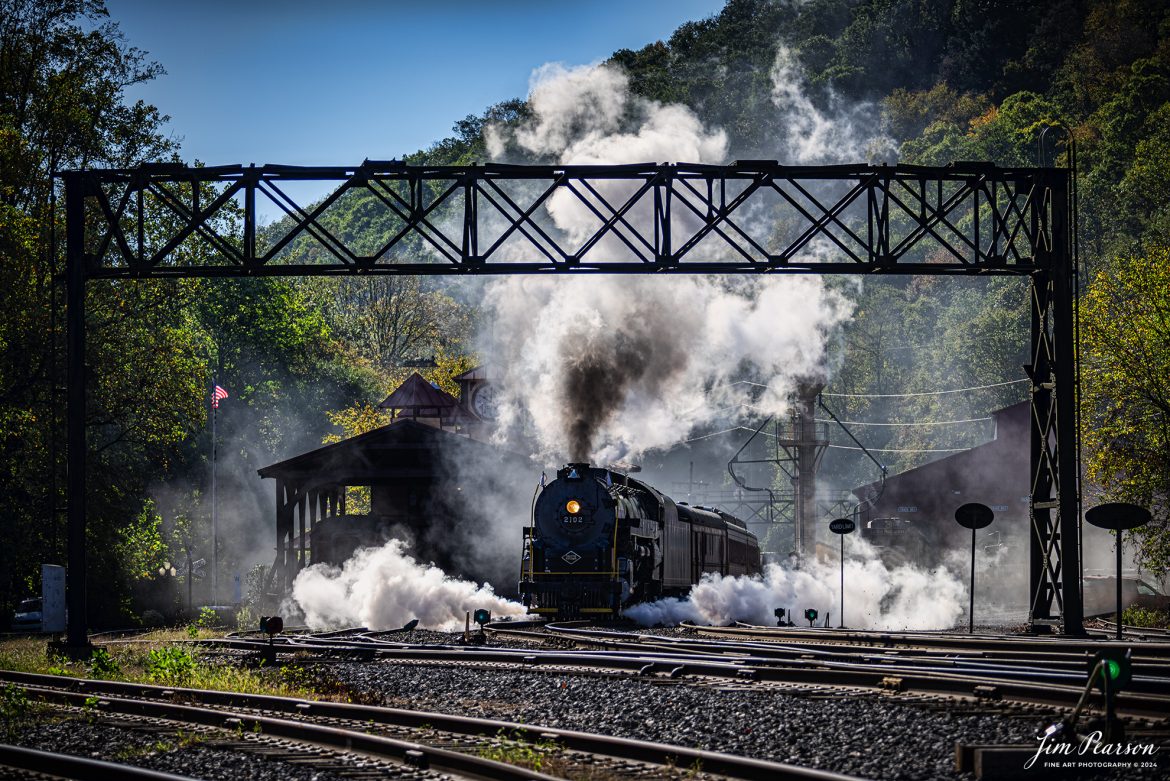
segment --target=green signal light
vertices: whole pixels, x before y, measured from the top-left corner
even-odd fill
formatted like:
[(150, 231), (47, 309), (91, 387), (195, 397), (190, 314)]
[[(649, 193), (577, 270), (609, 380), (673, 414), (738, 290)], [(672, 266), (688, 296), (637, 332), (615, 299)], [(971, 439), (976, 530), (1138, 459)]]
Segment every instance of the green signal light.
[[(1109, 691), (1111, 695), (1126, 687), (1132, 681), (1132, 649), (1105, 648), (1100, 650), (1092, 657), (1087, 659), (1090, 675), (1094, 677), (1096, 685)], [(1095, 678), (1099, 671), (1100, 679)]]

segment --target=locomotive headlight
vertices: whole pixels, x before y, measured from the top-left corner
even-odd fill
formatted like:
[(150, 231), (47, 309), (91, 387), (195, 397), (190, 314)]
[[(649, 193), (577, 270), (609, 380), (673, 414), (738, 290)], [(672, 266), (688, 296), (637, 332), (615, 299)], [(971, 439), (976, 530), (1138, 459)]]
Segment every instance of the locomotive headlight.
[(566, 509), (569, 514), (574, 515), (580, 512), (581, 507), (580, 503), (576, 500), (569, 500), (566, 505)]

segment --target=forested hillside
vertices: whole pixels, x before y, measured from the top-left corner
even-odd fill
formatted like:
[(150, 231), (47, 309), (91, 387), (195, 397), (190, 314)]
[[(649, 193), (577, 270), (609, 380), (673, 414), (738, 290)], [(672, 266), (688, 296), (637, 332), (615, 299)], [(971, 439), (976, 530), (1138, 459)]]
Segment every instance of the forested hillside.
[[(954, 161), (983, 160), (1006, 166), (1038, 164), (1038, 136), (1046, 126), (1066, 126), (1077, 146), (1081, 279), (1085, 297), (1082, 334), (1084, 454), (1087, 502), (1121, 498), (1154, 508), (1156, 520), (1144, 533), (1145, 563), (1160, 571), (1170, 565), (1170, 318), (1170, 285), (1165, 285), (1170, 219), (1170, 10), (1158, 0), (1115, 2), (911, 2), (907, 0), (816, 0), (807, 3), (731, 0), (718, 16), (685, 24), (667, 40), (615, 53), (610, 61), (628, 72), (632, 91), (655, 101), (687, 104), (705, 122), (727, 131), (731, 157), (808, 163), (881, 161), (944, 165)], [(864, 280), (830, 392), (868, 397), (831, 400), (845, 419), (904, 421), (969, 420), (1026, 398), (1023, 369), (1028, 357), (1029, 314), (1025, 286), (1016, 280), (906, 279)], [(858, 429), (868, 447), (886, 449), (882, 459), (895, 471), (990, 437), (988, 420), (968, 424)], [(456, 134), (414, 157), (418, 162), (467, 162), (488, 159), (484, 125), (522, 122), (526, 106), (510, 102), (456, 124)], [(836, 138), (869, 143), (810, 152), (798, 142), (819, 131), (822, 120), (840, 130)], [(828, 459), (828, 477), (851, 486), (867, 479), (854, 460)], [(887, 399), (872, 396), (982, 387), (967, 394)], [(1062, 146), (1055, 162), (1068, 166), (1070, 156)]]
[[(855, 0), (731, 0), (718, 16), (682, 25), (668, 40), (614, 53), (609, 64), (625, 73), (631, 90), (646, 100), (687, 105), (708, 127), (724, 130), (730, 156), (810, 163), (879, 160), (941, 165), (957, 160), (988, 160), (1003, 165), (1035, 165), (1039, 131), (1062, 123), (1075, 139), (1079, 169), (1084, 459), (1094, 493), (1151, 506), (1157, 520), (1143, 541), (1146, 562), (1159, 569), (1170, 564), (1170, 123), (1170, 12), (1160, 0), (965, 1)], [(205, 282), (96, 285), (90, 288), (89, 398), (91, 578), (108, 585), (118, 604), (94, 622), (122, 622), (138, 617), (146, 604), (131, 597), (158, 587), (151, 574), (189, 549), (207, 559), (207, 391), (213, 378), (232, 394), (219, 411), (220, 432), (233, 444), (221, 490), (246, 494), (256, 467), (332, 435), (360, 430), (378, 420), (370, 406), (414, 361), (436, 359), (430, 378), (443, 382), (474, 361), (470, 339), (477, 317), (475, 290), (427, 281), (359, 278), (351, 281), (247, 280), (220, 285), (208, 296)], [(126, 88), (163, 72), (121, 36), (99, 0), (0, 0), (0, 504), (10, 532), (0, 552), (0, 617), (37, 584), (40, 562), (63, 559), (62, 369), (60, 203), (50, 173), (55, 170), (178, 159), (179, 150), (163, 135), (161, 109), (126, 100)], [(1015, 280), (872, 279), (848, 288), (857, 305), (829, 390), (858, 396), (833, 402), (842, 418), (904, 421), (974, 419), (1025, 396), (1021, 380), (1029, 325), (1025, 286)], [(453, 135), (407, 157), (409, 163), (487, 162), (493, 133), (523, 124), (530, 107), (519, 97), (454, 123)], [(892, 451), (926, 451), (968, 446), (987, 437), (985, 425), (868, 429), (866, 444)], [(346, 237), (376, 233), (379, 215), (356, 198), (329, 213), (330, 227)], [(991, 385), (957, 397), (864, 398)], [(826, 128), (858, 144), (804, 145), (810, 135)], [(931, 453), (889, 453), (891, 468), (917, 463)], [(854, 475), (844, 462), (828, 465), (843, 481)], [(223, 551), (228, 572), (247, 551)]]

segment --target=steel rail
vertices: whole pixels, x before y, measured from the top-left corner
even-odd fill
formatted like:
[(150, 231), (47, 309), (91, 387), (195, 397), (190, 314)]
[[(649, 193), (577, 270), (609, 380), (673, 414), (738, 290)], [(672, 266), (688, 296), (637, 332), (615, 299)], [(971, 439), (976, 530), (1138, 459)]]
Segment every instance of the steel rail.
[[(1029, 652), (1010, 654), (1006, 652), (974, 652), (978, 655), (957, 655), (952, 651), (937, 649), (856, 650), (842, 644), (779, 644), (775, 643), (711, 641), (689, 638), (676, 638), (631, 634), (629, 642), (612, 638), (613, 634), (599, 633), (603, 637), (594, 637), (574, 631), (556, 635), (556, 639), (610, 648), (647, 649), (721, 658), (734, 655), (754, 660), (765, 659), (817, 658), (829, 662), (850, 662), (860, 664), (911, 665), (922, 669), (930, 665), (940, 665), (992, 672), (1041, 674), (1049, 672), (1073, 671), (1083, 674), (1086, 670), (1086, 654)], [(1170, 694), (1170, 660), (1135, 656), (1133, 662), (1135, 670), (1140, 669), (1151, 688), (1164, 687)], [(550, 637), (536, 633), (525, 633), (535, 637)]]
[(1144, 642), (1134, 647), (1132, 642), (1101, 640), (1087, 640), (1063, 636), (1046, 639), (1005, 635), (976, 636), (941, 633), (842, 630), (827, 628), (782, 628), (739, 624), (729, 627), (708, 627), (685, 624), (682, 626), (701, 634), (724, 635), (739, 635), (780, 640), (805, 640), (816, 638), (822, 642), (867, 643), (881, 647), (904, 645), (924, 645), (968, 649), (993, 649), (1074, 650), (1091, 652), (1105, 648), (1134, 648), (1145, 653), (1170, 658), (1170, 642)]
[[(116, 682), (0, 671), (0, 679), (24, 686), (29, 692), (55, 693), (83, 703), (95, 693), (110, 695), (109, 705), (125, 703), (148, 710), (162, 718), (172, 718), (168, 713), (193, 711), (205, 720), (198, 723), (220, 726), (225, 718), (237, 718), (243, 724), (259, 723), (264, 734), (295, 737), (296, 727), (331, 733), (345, 732), (368, 741), (387, 741), (441, 756), (448, 754), (496, 766), (502, 764), (446, 750), (428, 748), (411, 743), (285, 720), (221, 711), (205, 711), (172, 702), (179, 698), (210, 706), (253, 709), (294, 714), (304, 717), (343, 719), (364, 725), (374, 724), (412, 728), (429, 727), (439, 731), (469, 736), (492, 736), (506, 733), (510, 738), (532, 743), (554, 742), (559, 748), (625, 760), (678, 767), (695, 767), (704, 772), (740, 779), (815, 781), (859, 781), (858, 777), (691, 748), (519, 723), (419, 711), (261, 695)], [(174, 698), (162, 703), (112, 697), (116, 694)], [(550, 777), (529, 771), (523, 778), (545, 779)], [(354, 750), (373, 754), (369, 749), (355, 743)], [(510, 778), (518, 776), (485, 776), (490, 778)], [(439, 768), (439, 763), (432, 761), (430, 767)], [(520, 769), (504, 764), (515, 773)]]
[[(682, 641), (672, 643), (630, 642), (619, 639), (621, 633), (591, 632), (584, 639), (595, 644), (622, 650), (654, 649), (685, 662), (697, 656), (707, 661), (726, 660), (729, 652), (734, 653), (738, 662), (755, 667), (777, 667), (785, 669), (813, 664), (830, 669), (842, 669), (893, 674), (932, 674), (983, 675), (998, 682), (1015, 681), (1079, 685), (1083, 683), (1086, 671), (1085, 657), (1080, 657), (1075, 664), (1064, 664), (1069, 670), (1048, 669), (980, 660), (915, 658), (911, 657), (877, 657), (828, 651), (812, 652), (802, 649), (779, 656), (752, 654), (756, 650), (715, 645), (697, 650), (690, 648)], [(1154, 675), (1134, 675), (1130, 687), (1132, 691), (1155, 695), (1170, 695), (1170, 678)], [(582, 630), (571, 630), (563, 636), (570, 638), (578, 636)], [(807, 656), (820, 657), (809, 660)]]
[(125, 779), (129, 781), (198, 781), (192, 777), (75, 755), (56, 753), (0, 743), (0, 767), (12, 768), (74, 781), (109, 781), (113, 779)]
[[(880, 647), (880, 653), (868, 646), (829, 641), (805, 642), (800, 644), (756, 641), (730, 641), (567, 628), (551, 624), (547, 627), (557, 638), (604, 646), (618, 646), (623, 641), (634, 643), (636, 647), (667, 649), (677, 648), (700, 649), (707, 653), (737, 653), (753, 655), (786, 657), (807, 654), (844, 659), (878, 659), (886, 663), (895, 658), (906, 661), (938, 657), (947, 661), (969, 661), (973, 664), (995, 665), (999, 661), (1012, 664), (1012, 669), (1021, 669), (1018, 662), (1042, 662), (1060, 667), (1083, 669), (1085, 664), (1085, 655), (1100, 646), (1088, 646), (1078, 651), (1017, 649), (1013, 645), (989, 650), (974, 649), (968, 650), (961, 646), (950, 648), (931, 648), (928, 644), (912, 647)], [(1134, 646), (1133, 663), (1152, 675), (1170, 677), (1170, 654), (1149, 656), (1142, 652), (1151, 648), (1158, 650), (1157, 646), (1143, 645)], [(548, 637), (539, 633), (523, 633), (530, 638)], [(968, 656), (956, 655), (957, 651), (967, 651)], [(815, 637), (820, 630), (806, 636)], [(1057, 648), (1063, 648), (1068, 644), (1060, 643)], [(919, 654), (911, 658), (910, 653)]]
[[(697, 660), (723, 664), (733, 657), (738, 665), (783, 667), (806, 666), (812, 661), (826, 668), (844, 667), (851, 670), (893, 673), (940, 673), (988, 676), (1008, 680), (1078, 684), (1084, 677), (1086, 656), (1066, 653), (1055, 659), (1051, 655), (1007, 656), (1000, 654), (991, 659), (938, 654), (942, 652), (918, 656), (881, 654), (845, 651), (840, 643), (819, 648), (759, 643), (732, 643), (573, 629), (554, 635), (559, 639), (600, 646), (613, 651), (607, 658), (621, 657), (636, 659), (638, 664), (666, 663), (690, 664)], [(376, 656), (401, 658), (433, 658), (434, 651), (454, 653), (463, 661), (531, 663), (536, 655), (548, 659), (551, 653), (564, 661), (566, 651), (407, 644), (378, 641), (325, 642), (311, 643), (291, 641), (274, 646), (283, 651), (310, 650), (368, 661)], [(1131, 691), (1159, 695), (1170, 695), (1170, 667), (1162, 660), (1135, 657)], [(246, 641), (204, 641), (199, 644), (223, 643), (234, 649), (261, 650), (266, 646)], [(584, 664), (596, 663), (597, 652), (592, 652)], [(550, 637), (521, 631), (525, 636)], [(1044, 662), (1045, 668), (1028, 662)]]
[[(98, 711), (221, 728), (241, 728), (245, 731), (366, 755), (424, 769), (454, 773), (461, 776), (496, 781), (557, 781), (553, 776), (464, 753), (352, 730), (310, 724), (303, 722), (162, 701), (106, 696), (94, 703), (87, 691), (72, 691), (51, 680), (56, 676), (36, 676), (46, 680), (43, 685), (21, 684), (29, 697), (70, 706), (94, 708)], [(165, 691), (177, 692), (181, 690), (155, 687), (161, 695)], [(75, 681), (77, 688), (85, 689), (78, 679), (62, 679)], [(105, 691), (107, 686), (87, 690)]]
[[(1156, 638), (1160, 640), (1170, 640), (1170, 629), (1154, 627), (1141, 627), (1122, 624), (1123, 634), (1141, 640), (1148, 638)], [(1085, 628), (1088, 633), (1095, 636), (1115, 637), (1117, 626), (1116, 622), (1105, 619), (1099, 619), (1106, 628)]]

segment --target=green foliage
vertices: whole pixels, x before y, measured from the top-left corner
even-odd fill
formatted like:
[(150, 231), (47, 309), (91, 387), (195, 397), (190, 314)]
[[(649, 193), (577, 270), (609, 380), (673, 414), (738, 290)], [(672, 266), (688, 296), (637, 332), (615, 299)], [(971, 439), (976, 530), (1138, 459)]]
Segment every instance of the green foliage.
[(544, 768), (549, 759), (557, 753), (558, 747), (555, 741), (528, 742), (516, 734), (501, 729), (493, 742), (479, 750), (479, 755), (487, 759), (527, 768), (539, 772)]
[(219, 619), (215, 611), (211, 608), (206, 606), (201, 609), (196, 622), (197, 626), (203, 629), (213, 629), (219, 626)]
[(1142, 560), (1153, 570), (1164, 573), (1170, 566), (1170, 248), (1162, 246), (1132, 257), (1119, 258), (1108, 271), (1101, 271), (1091, 285), (1082, 302), (1082, 439), (1085, 452), (1086, 474), (1108, 499), (1131, 502), (1151, 509), (1153, 521), (1132, 533), (1139, 539)]
[(19, 686), (12, 684), (6, 684), (0, 691), (0, 718), (9, 719), (19, 719), (25, 717), (30, 709), (30, 705), (26, 690)]
[(119, 664), (109, 653), (107, 649), (99, 647), (93, 650), (90, 659), (90, 672), (94, 677), (103, 678), (108, 678), (116, 676), (122, 672)]
[(187, 649), (177, 646), (169, 646), (150, 650), (145, 666), (148, 679), (164, 685), (186, 685), (189, 681), (196, 668), (195, 659)]
[[(62, 507), (63, 467), (50, 461), (54, 436), (60, 443), (62, 414), (56, 389), (64, 380), (60, 288), (53, 283), (62, 263), (49, 249), (62, 249), (61, 220), (51, 221), (52, 171), (95, 166), (125, 166), (170, 157), (175, 147), (160, 131), (163, 118), (152, 106), (126, 101), (125, 90), (162, 72), (139, 51), (127, 46), (100, 1), (88, 0), (54, 3), (0, 0), (0, 63), (0, 270), (0, 471), (0, 507), (10, 530), (0, 556), (0, 610), (10, 611), (14, 601), (38, 589), (39, 563), (64, 558), (64, 524), (55, 508)], [(122, 559), (149, 529), (134, 528), (139, 521), (148, 522), (142, 506), (146, 487), (173, 460), (176, 444), (187, 434), (198, 403), (190, 391), (203, 374), (197, 337), (190, 332), (175, 285), (167, 284), (92, 285), (87, 299), (89, 481), (88, 516), (90, 576), (105, 586), (103, 599), (94, 604), (90, 617), (110, 622), (128, 601), (130, 584), (141, 575), (141, 561)], [(57, 495), (51, 494), (51, 475), (56, 475)]]
[(1122, 617), (1122, 623), (1128, 626), (1155, 628), (1170, 628), (1170, 613), (1164, 610), (1158, 610), (1136, 606), (1132, 606), (1123, 610)]
[(13, 741), (31, 712), (31, 706), (27, 693), (24, 688), (12, 684), (8, 684), (0, 688), (0, 726), (6, 742)]
[(119, 546), (118, 557), (128, 574), (139, 579), (151, 578), (166, 559), (168, 549), (162, 535), (162, 518), (155, 510), (154, 500), (148, 499), (144, 502), (142, 510), (132, 523), (126, 525), (119, 529)]

